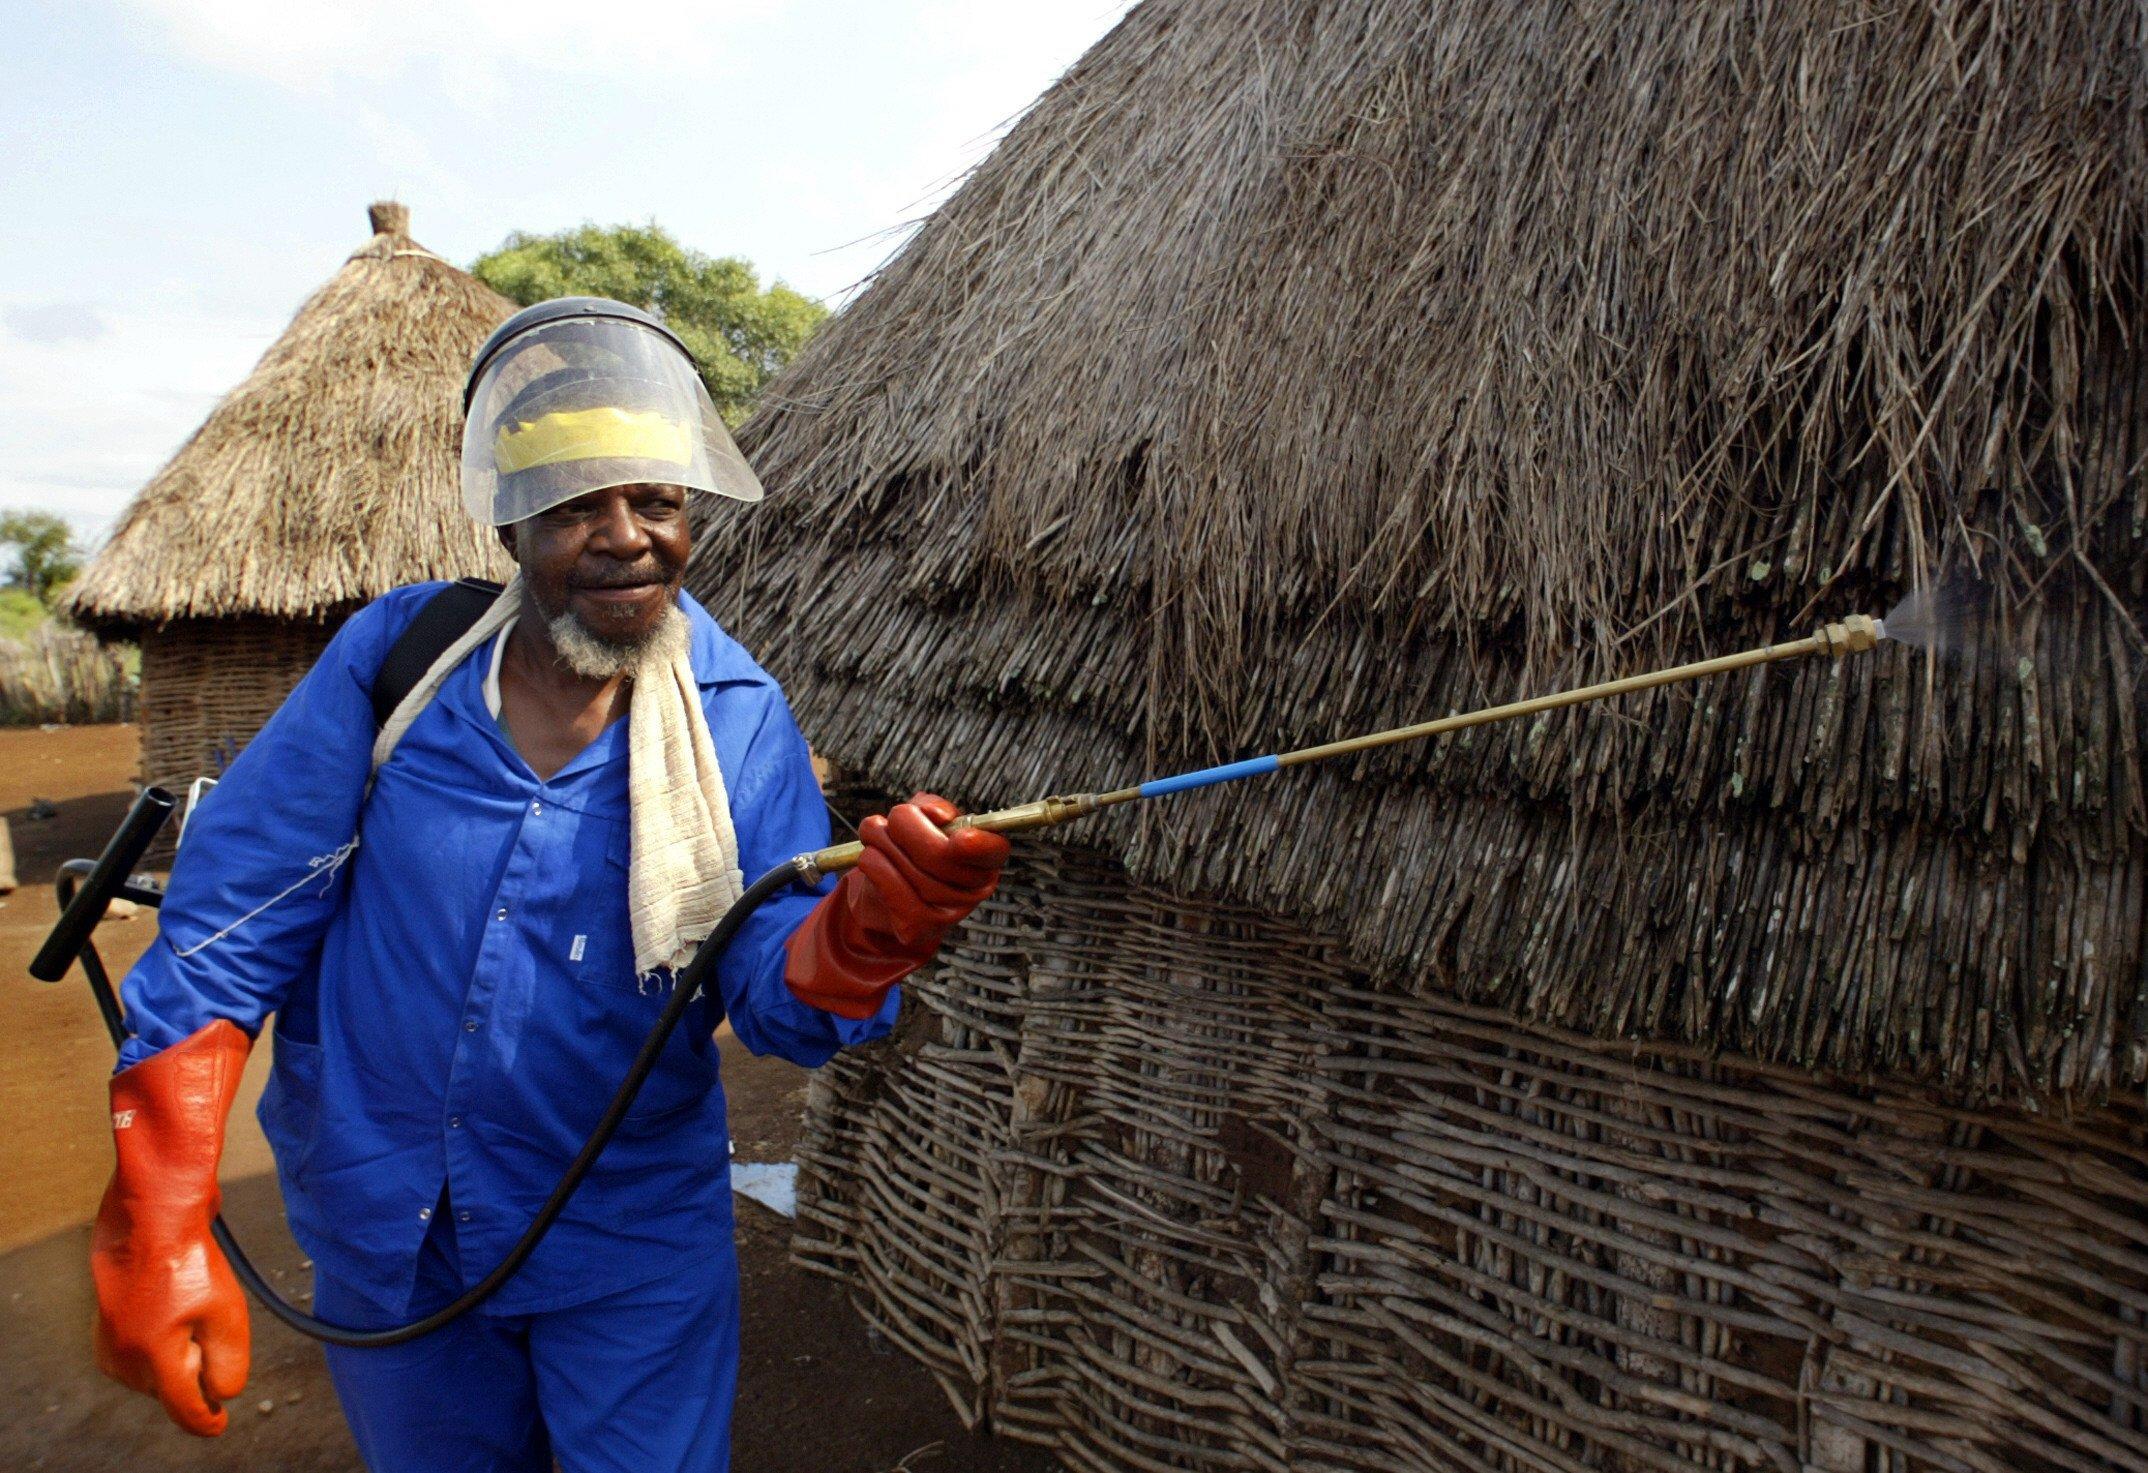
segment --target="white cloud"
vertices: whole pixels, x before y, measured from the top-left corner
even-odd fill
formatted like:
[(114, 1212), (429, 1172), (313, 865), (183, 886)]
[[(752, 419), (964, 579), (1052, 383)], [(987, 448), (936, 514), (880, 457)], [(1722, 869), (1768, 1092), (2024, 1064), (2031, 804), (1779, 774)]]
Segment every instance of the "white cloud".
[(94, 341), (108, 331), (104, 321), (90, 304), (75, 302), (12, 304), (0, 308), (0, 324), (13, 339), (32, 344), (53, 344)]
[(399, 198), (418, 196), (439, 199), (459, 199), (472, 193), (469, 182), (441, 157), (425, 134), (369, 103), (358, 103), (353, 112), (389, 196)]
[(913, 88), (914, 106), (881, 130), (898, 144), (893, 154), (879, 148), (854, 156), (816, 154), (795, 164), (793, 202), (818, 198), (840, 215), (839, 235), (824, 238), (810, 266), (793, 277), (838, 304), (892, 253), (992, 150), (1028, 107), (1131, 9), (1136, 0), (1028, 0), (926, 0), (914, 6), (907, 28), (919, 38), (916, 56), (907, 59), (927, 85)]
[(504, 96), (508, 78), (529, 71), (622, 77), (703, 73), (723, 63), (726, 37), (740, 25), (781, 10), (787, 0), (617, 0), (593, 7), (584, 0), (341, 0), (337, 3), (295, 3), (291, 0), (124, 0), (130, 8), (164, 26), (177, 47), (196, 60), (302, 91), (320, 90), (343, 78), (375, 83), (412, 73), (427, 73), (451, 95), (467, 102)]
[[(220, 316), (182, 305), (137, 312), (101, 305), (96, 309), (108, 330), (97, 338), (13, 343), (0, 358), (0, 508), (38, 508), (62, 513), (87, 540), (102, 536), (134, 493), (195, 429), (222, 395), (240, 382), (285, 323)], [(12, 317), (17, 304), (0, 307)]]

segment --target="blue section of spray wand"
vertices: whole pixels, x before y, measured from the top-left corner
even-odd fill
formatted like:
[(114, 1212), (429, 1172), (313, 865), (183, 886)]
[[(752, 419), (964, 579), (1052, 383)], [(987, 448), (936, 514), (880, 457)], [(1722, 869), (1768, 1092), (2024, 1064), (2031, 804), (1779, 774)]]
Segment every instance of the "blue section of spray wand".
[(1280, 754), (1269, 754), (1144, 782), (1136, 790), (1142, 800), (1169, 794), (1238, 780), (1279, 770), (1282, 764)]

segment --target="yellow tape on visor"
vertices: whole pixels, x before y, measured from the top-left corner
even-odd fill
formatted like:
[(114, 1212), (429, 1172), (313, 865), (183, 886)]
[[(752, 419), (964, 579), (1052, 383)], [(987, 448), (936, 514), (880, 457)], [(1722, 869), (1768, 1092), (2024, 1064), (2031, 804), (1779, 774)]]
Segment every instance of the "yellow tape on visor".
[(660, 413), (603, 407), (545, 414), (532, 422), (501, 425), (496, 436), (495, 461), (499, 473), (505, 475), (540, 466), (600, 458), (635, 458), (683, 466), (693, 463), (693, 439), (686, 427)]

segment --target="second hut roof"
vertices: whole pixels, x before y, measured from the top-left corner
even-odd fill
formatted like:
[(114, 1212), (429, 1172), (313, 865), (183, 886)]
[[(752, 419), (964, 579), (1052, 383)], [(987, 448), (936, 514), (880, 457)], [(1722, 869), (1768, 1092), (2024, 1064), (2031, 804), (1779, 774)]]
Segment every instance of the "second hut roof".
[(71, 595), (71, 610), (86, 625), (115, 630), (193, 618), (323, 616), (411, 582), (498, 570), (501, 550), (463, 511), (459, 489), (460, 394), (474, 350), (516, 305), (411, 240), (405, 207), (382, 203), (370, 209), (374, 236), (307, 302), (250, 373), (135, 498)]
[(695, 585), (782, 677), (817, 748), (891, 793), (930, 785), (974, 807), (1121, 783), (1809, 632), (1822, 615), (1874, 611), (1956, 562), (1980, 566), (2015, 643), (1948, 665), (1895, 648), (1841, 667), (1811, 662), (1159, 803), (1065, 834), (1111, 850), (1140, 878), (1274, 908), (1322, 927), (1397, 986), (1434, 987), (1593, 1035), (1687, 1040), (1805, 1067), (1894, 1073), (1991, 1095), (2095, 1092), (2148, 1078), (2140, 624), (2148, 605), (2148, 525), (2131, 471), (2144, 449), (2142, 44), (2130, 6), (2007, 0), (1933, 7), (1340, 3), (1147, 0), (1059, 82), (869, 287), (770, 388), (743, 436), (772, 500), (716, 521), (697, 552)]

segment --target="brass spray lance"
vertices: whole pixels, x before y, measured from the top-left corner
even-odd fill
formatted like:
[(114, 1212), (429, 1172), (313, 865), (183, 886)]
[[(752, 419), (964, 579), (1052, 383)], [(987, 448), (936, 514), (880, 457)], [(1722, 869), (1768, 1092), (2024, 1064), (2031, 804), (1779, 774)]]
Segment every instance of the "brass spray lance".
[[(1055, 826), (1109, 807), (1186, 790), (1218, 784), (1637, 691), (1695, 680), (1777, 661), (1817, 655), (1840, 656), (1872, 650), (1886, 634), (1882, 620), (1854, 614), (1800, 639), (1352, 738), (1192, 771), (1106, 792), (1055, 796), (1003, 809), (958, 817), (949, 829), (976, 828), (1005, 833)], [(864, 847), (854, 840), (795, 857), (790, 863), (804, 884), (856, 866)]]

